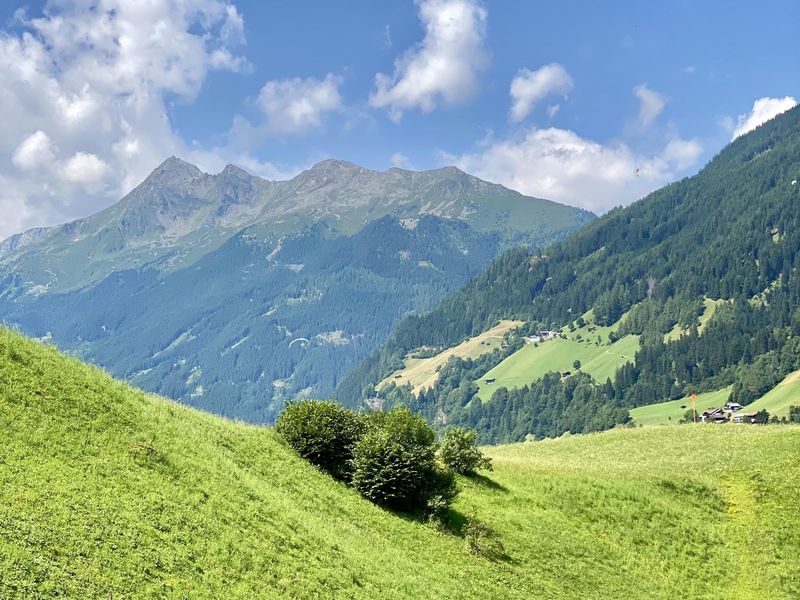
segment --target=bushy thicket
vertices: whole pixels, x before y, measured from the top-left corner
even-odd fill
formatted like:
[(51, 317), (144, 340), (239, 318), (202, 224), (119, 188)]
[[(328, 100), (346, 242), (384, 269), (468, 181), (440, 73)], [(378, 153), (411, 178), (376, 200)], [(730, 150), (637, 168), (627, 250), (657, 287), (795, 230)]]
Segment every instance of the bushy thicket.
[(473, 475), (479, 469), (492, 470), (491, 460), (482, 454), (475, 445), (476, 431), (459, 428), (452, 428), (444, 435), (439, 445), (439, 457), (442, 463), (457, 473), (464, 475)]
[[(458, 493), (453, 472), (471, 473), (480, 468), (487, 468), (491, 465), (474, 446), (475, 433), (464, 430), (449, 434), (441, 446), (436, 443), (435, 433), (424, 418), (404, 407), (366, 415), (350, 411), (333, 402), (307, 400), (288, 404), (276, 423), (276, 430), (298, 454), (334, 477), (346, 481), (372, 502), (397, 511), (426, 513), (433, 516), (442, 516)], [(441, 449), (439, 461), (436, 452)]]
[(299, 455), (337, 479), (349, 480), (352, 469), (353, 448), (366, 431), (368, 425), (366, 416), (345, 409), (339, 404), (329, 401), (303, 401), (287, 403), (276, 424), (276, 430)]
[(356, 445), (353, 452), (353, 486), (367, 498), (376, 503), (393, 509), (405, 511), (426, 510), (429, 506), (446, 507), (456, 495), (455, 481), (451, 472), (437, 464), (435, 434), (426, 421), (406, 408), (397, 408), (385, 413), (375, 413), (371, 419), (371, 428)]

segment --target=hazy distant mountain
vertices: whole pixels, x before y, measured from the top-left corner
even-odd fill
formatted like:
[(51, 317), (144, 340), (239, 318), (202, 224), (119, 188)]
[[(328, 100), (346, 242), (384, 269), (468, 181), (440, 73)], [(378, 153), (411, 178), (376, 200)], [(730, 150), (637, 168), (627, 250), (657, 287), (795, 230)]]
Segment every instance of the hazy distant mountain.
[(122, 268), (152, 267), (160, 271), (171, 271), (191, 264), (246, 227), (254, 228), (260, 237), (270, 237), (277, 246), (280, 238), (323, 220), (335, 235), (354, 233), (370, 222), (390, 214), (398, 218), (416, 218), (425, 214), (464, 221), (479, 233), (499, 233), (506, 243), (521, 242), (539, 244), (554, 240), (592, 217), (591, 213), (549, 201), (527, 197), (499, 185), (487, 183), (452, 167), (422, 172), (393, 169), (383, 172), (372, 171), (344, 161), (326, 160), (288, 181), (270, 181), (250, 175), (232, 164), (214, 176), (174, 156), (155, 169), (152, 174), (121, 201), (95, 215), (57, 227), (33, 230), (5, 241), (0, 248), (0, 269), (23, 276), (22, 291), (63, 291), (87, 286)]
[(31, 231), (4, 241), (0, 251), (0, 319), (99, 364), (149, 390), (160, 392), (219, 413), (254, 420), (268, 420), (284, 399), (299, 394), (328, 394), (357, 361), (385, 340), (392, 326), (406, 314), (424, 312), (472, 277), (504, 248), (521, 243), (540, 246), (562, 237), (594, 217), (591, 213), (518, 193), (473, 177), (451, 167), (421, 173), (395, 169), (379, 173), (342, 161), (325, 161), (287, 181), (266, 181), (231, 165), (212, 176), (177, 158), (169, 158), (120, 202), (93, 216), (53, 228)]

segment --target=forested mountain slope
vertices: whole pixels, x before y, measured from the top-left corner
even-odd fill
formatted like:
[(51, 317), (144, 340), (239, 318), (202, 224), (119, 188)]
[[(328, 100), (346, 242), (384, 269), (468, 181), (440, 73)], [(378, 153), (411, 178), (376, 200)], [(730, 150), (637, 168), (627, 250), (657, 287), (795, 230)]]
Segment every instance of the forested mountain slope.
[[(408, 318), (399, 324), (387, 346), (359, 367), (336, 393), (341, 401), (354, 403), (373, 394), (372, 382), (397, 367), (399, 359), (413, 348), (450, 346), (504, 318), (527, 320), (530, 330), (561, 327), (589, 314), (598, 326), (608, 326), (627, 314), (617, 335), (640, 335), (640, 348), (633, 363), (623, 366), (610, 381), (593, 382), (586, 374), (566, 382), (539, 383), (506, 397), (500, 393), (501, 406), (488, 403), (470, 402), (472, 392), (462, 376), (454, 376), (448, 389), (434, 390), (433, 398), (405, 399), (430, 415), (443, 414), (451, 421), (481, 425), (486, 439), (517, 439), (527, 433), (547, 435), (607, 427), (626, 418), (628, 408), (680, 397), (691, 391), (709, 391), (733, 384), (732, 399), (745, 403), (754, 400), (800, 366), (800, 271), (800, 109), (794, 108), (730, 144), (696, 176), (671, 184), (627, 208), (614, 210), (539, 254), (516, 249), (495, 260), (484, 272), (426, 316)], [(705, 298), (723, 300), (701, 333), (697, 327)], [(450, 365), (476, 379), (494, 365)], [(683, 336), (667, 336), (678, 324), (686, 331)], [(582, 413), (579, 418), (558, 420), (569, 411)], [(571, 402), (577, 390), (583, 401)], [(552, 398), (546, 410), (545, 396)], [(460, 386), (460, 396), (451, 392)]]
[[(795, 599), (800, 592), (800, 524), (794, 505), (800, 480), (795, 465), (800, 446), (800, 429), (787, 426), (703, 431), (699, 427), (623, 430), (540, 443), (488, 448), (496, 469), (489, 477), (458, 480), (462, 488), (445, 531), (377, 507), (295, 456), (270, 428), (237, 424), (133, 389), (52, 349), (0, 328), (0, 597), (9, 600), (47, 598), (434, 598), (743, 598)], [(480, 538), (481, 553), (469, 553), (463, 527), (467, 521), (483, 523), (493, 536)]]
[(404, 315), (427, 312), (506, 249), (520, 242), (539, 246), (564, 236), (594, 216), (579, 209), (525, 196), (450, 168), (418, 173), (396, 169), (378, 173), (343, 161), (324, 161), (289, 181), (269, 182), (231, 166), (214, 176), (174, 157), (165, 162), (123, 200), (97, 215), (55, 228), (15, 236), (0, 246), (0, 321), (100, 365), (139, 386), (222, 415), (268, 423), (287, 397), (328, 394), (359, 360), (385, 341), (390, 330)]

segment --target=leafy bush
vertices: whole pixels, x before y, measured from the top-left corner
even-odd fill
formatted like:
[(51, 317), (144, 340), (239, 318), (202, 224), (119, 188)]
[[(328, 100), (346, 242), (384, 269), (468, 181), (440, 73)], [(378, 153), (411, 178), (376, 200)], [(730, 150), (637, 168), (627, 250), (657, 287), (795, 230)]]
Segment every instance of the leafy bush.
[(276, 430), (298, 454), (334, 477), (346, 480), (367, 499), (391, 509), (405, 511), (421, 511), (436, 519), (441, 519), (457, 492), (452, 472), (437, 465), (435, 434), (426, 421), (406, 408), (400, 408), (367, 416), (350, 411), (333, 402), (308, 400), (289, 403), (277, 421)]
[(348, 480), (351, 473), (351, 460), (354, 446), (367, 430), (367, 420), (365, 416), (345, 409), (335, 402), (310, 400), (288, 403), (276, 422), (276, 430), (299, 455), (329, 474), (336, 478)]
[(397, 408), (385, 413), (377, 413), (372, 416), (370, 431), (354, 446), (352, 484), (360, 493), (373, 502), (394, 510), (411, 511), (432, 509), (441, 512), (446, 509), (456, 492), (452, 474), (438, 467), (435, 458), (435, 434), (423, 418), (404, 408)]
[(442, 463), (457, 473), (464, 475), (473, 475), (478, 469), (492, 470), (491, 460), (482, 454), (475, 445), (476, 431), (459, 428), (452, 428), (445, 434), (439, 445), (439, 457)]

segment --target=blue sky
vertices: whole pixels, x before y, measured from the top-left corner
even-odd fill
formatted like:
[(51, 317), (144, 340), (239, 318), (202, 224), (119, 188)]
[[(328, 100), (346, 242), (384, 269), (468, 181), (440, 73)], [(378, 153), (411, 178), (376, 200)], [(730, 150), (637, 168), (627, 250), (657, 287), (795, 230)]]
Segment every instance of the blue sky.
[(376, 170), (394, 166), (425, 169), (451, 164), (522, 191), (602, 212), (615, 205), (626, 204), (672, 180), (696, 171), (737, 134), (792, 106), (800, 94), (800, 2), (679, 1), (610, 3), (452, 0), (271, 2), (208, 0), (145, 3), (138, 0), (59, 0), (48, 3), (2, 4), (0, 80), (8, 93), (0, 97), (0, 110), (9, 117), (0, 130), (0, 238), (30, 226), (48, 225), (89, 214), (120, 198), (166, 157), (175, 153), (214, 173), (229, 161), (268, 178), (286, 178), (324, 158), (342, 158)]

